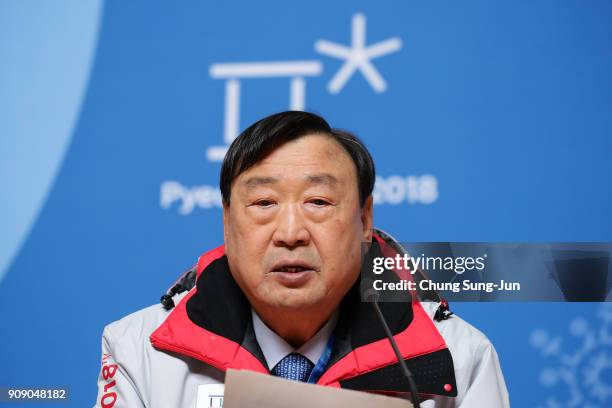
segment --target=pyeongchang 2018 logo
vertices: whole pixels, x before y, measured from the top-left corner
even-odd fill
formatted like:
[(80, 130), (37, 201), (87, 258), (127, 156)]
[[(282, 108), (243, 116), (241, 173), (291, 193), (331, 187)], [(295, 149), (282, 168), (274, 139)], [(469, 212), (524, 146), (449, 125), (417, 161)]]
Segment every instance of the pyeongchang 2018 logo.
[[(211, 162), (221, 162), (231, 143), (239, 134), (240, 122), (240, 108), (241, 80), (247, 80), (273, 78), (287, 78), (289, 82), (289, 110), (301, 110), (305, 108), (307, 78), (322, 75), (324, 65), (318, 60), (296, 60), (291, 61), (215, 63), (210, 66), (209, 73), (213, 79), (225, 81), (224, 120), (223, 144), (209, 146), (206, 151), (206, 159)], [(321, 39), (316, 41), (314, 47), (319, 54), (342, 60), (343, 64), (327, 84), (327, 91), (332, 95), (340, 93), (352, 76), (360, 72), (375, 92), (382, 93), (388, 88), (387, 83), (374, 64), (373, 60), (398, 52), (403, 45), (400, 38), (394, 37), (366, 46), (366, 16), (359, 13), (352, 16), (351, 42), (350, 46)], [(374, 192), (374, 203), (378, 205), (431, 204), (438, 199), (438, 183), (435, 176), (428, 174), (422, 175), (393, 175), (377, 177)], [(163, 209), (170, 209), (176, 207), (180, 215), (189, 215), (197, 208), (206, 209), (222, 207), (221, 195), (218, 186), (206, 185), (186, 186), (177, 181), (163, 181), (160, 190), (160, 204)]]

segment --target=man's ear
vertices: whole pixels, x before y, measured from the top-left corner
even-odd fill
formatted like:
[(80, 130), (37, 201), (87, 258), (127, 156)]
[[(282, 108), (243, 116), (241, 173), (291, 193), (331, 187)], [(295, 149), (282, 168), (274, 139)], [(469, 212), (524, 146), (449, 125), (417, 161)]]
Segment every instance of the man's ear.
[(229, 220), (230, 203), (223, 202), (223, 226), (224, 244), (227, 245), (228, 241)]
[(371, 194), (366, 200), (361, 210), (361, 218), (363, 229), (363, 233), (362, 237), (364, 242), (371, 242), (372, 238), (373, 218), (373, 197)]

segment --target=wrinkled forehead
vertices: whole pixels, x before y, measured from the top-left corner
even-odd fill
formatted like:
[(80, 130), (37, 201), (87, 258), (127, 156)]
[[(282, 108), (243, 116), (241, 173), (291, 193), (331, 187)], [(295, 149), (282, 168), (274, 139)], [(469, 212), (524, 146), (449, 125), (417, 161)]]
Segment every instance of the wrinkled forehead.
[(319, 134), (314, 135), (308, 135), (283, 143), (269, 152), (258, 162), (240, 174), (234, 181), (234, 186), (238, 186), (242, 189), (251, 190), (261, 186), (277, 186), (285, 182), (293, 182), (314, 185), (319, 185), (331, 188), (351, 188), (358, 189), (356, 165), (344, 147), (330, 136)]

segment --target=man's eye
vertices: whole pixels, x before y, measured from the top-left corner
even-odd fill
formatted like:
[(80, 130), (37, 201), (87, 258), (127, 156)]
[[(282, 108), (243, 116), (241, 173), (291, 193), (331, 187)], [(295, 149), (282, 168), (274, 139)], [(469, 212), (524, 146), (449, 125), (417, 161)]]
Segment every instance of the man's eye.
[(321, 199), (313, 199), (309, 202), (317, 206), (326, 206), (330, 204), (327, 200)]
[(274, 202), (270, 200), (259, 200), (252, 204), (256, 206), (266, 208), (264, 207), (269, 207), (274, 204)]

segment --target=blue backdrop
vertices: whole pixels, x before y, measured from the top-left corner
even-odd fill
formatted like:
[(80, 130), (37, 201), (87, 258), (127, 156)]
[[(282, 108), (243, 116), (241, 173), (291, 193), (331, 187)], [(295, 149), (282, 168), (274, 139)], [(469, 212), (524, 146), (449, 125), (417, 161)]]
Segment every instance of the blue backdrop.
[[(0, 309), (4, 318), (0, 330), (0, 385), (70, 386), (74, 408), (94, 404), (102, 328), (107, 323), (155, 302), (175, 277), (204, 251), (223, 242), (217, 183), (222, 151), (237, 131), (266, 114), (294, 107), (319, 112), (334, 126), (350, 129), (364, 138), (377, 164), (375, 224), (405, 241), (612, 241), (612, 24), (612, 3), (605, 1), (384, 1), (234, 2), (70, 1), (48, 3), (26, 0), (0, 3), (0, 251)], [(608, 334), (612, 311), (601, 304), (532, 304), (455, 304), (454, 309), (491, 338), (500, 356), (513, 406), (612, 407), (612, 339)]]

